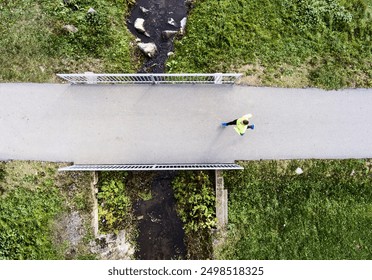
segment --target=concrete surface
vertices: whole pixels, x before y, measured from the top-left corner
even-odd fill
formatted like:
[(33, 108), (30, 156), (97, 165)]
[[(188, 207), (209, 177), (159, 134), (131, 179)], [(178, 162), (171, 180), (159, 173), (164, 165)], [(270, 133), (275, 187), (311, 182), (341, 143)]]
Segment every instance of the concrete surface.
[[(317, 158), (372, 158), (372, 89), (325, 91), (314, 89), (298, 89), (264, 88), (224, 85), (77, 85), (55, 84), (0, 84), (0, 160), (12, 159), (74, 162), (78, 164), (201, 163), (229, 163), (237, 160)], [(247, 113), (253, 113), (252, 122), (257, 126), (254, 131), (250, 130), (241, 138), (232, 127), (220, 128), (220, 122), (230, 121)]]
[(224, 188), (224, 179), (221, 170), (215, 170), (215, 181), (216, 203), (216, 208), (217, 230), (221, 231), (225, 230), (228, 223), (228, 190)]

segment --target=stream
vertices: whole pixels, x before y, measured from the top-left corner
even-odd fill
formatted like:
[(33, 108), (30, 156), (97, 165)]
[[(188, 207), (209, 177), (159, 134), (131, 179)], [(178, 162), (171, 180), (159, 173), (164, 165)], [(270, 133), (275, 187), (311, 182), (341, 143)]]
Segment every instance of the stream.
[(141, 260), (161, 260), (184, 259), (186, 254), (186, 249), (184, 243), (184, 233), (181, 221), (177, 215), (176, 208), (176, 204), (171, 183), (177, 173), (174, 171), (158, 171), (152, 182), (151, 191), (152, 195), (152, 199), (146, 201), (138, 200), (134, 206), (135, 215), (142, 218), (138, 223), (139, 235), (137, 239), (138, 249), (135, 258)]
[[(186, 249), (184, 243), (184, 232), (182, 227), (182, 223), (177, 215), (175, 200), (171, 183), (177, 173), (170, 171), (162, 171), (157, 173), (152, 183), (152, 189), (153, 199), (146, 201), (138, 201), (134, 207), (137, 216), (143, 217), (138, 224), (139, 235), (137, 239), (138, 249), (136, 253), (136, 259), (149, 260), (159, 260), (184, 259), (186, 254)], [(142, 45), (146, 47), (151, 47), (156, 46), (156, 52), (153, 48), (149, 51), (140, 48), (143, 52), (146, 58), (144, 63), (138, 71), (140, 73), (164, 73), (166, 61), (173, 51), (173, 41), (175, 37), (183, 34), (186, 24), (186, 18), (188, 10), (191, 6), (192, 0), (137, 0), (127, 21), (127, 27), (137, 38), (137, 42), (138, 46)]]
[(141, 73), (164, 73), (165, 69), (165, 64), (168, 57), (173, 51), (173, 39), (183, 33), (186, 25), (186, 20), (188, 8), (190, 7), (191, 0), (137, 0), (137, 1), (127, 21), (127, 26), (131, 33), (138, 38), (138, 46), (142, 45), (147, 48), (147, 47), (152, 48), (151, 44), (155, 44), (156, 50), (154, 53), (149, 55), (149, 51), (141, 49), (145, 53), (146, 59), (144, 64), (138, 72)]

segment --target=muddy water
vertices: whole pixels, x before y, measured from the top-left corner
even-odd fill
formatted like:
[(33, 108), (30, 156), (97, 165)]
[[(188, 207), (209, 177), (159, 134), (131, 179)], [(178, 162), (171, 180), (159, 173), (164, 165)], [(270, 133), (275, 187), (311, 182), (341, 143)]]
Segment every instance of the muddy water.
[(139, 234), (137, 241), (139, 249), (136, 253), (136, 259), (149, 260), (159, 260), (184, 259), (186, 254), (184, 242), (184, 233), (181, 222), (176, 213), (175, 204), (171, 182), (177, 174), (173, 171), (160, 171), (156, 173), (151, 186), (152, 199), (147, 201), (139, 200), (134, 206), (135, 215), (141, 218), (138, 223)]
[[(152, 42), (156, 44), (158, 52), (156, 56), (152, 58), (147, 58), (144, 65), (142, 67), (138, 72), (159, 73), (163, 73), (165, 69), (165, 64), (168, 57), (168, 53), (173, 51), (173, 41), (174, 37), (167, 39), (162, 36), (162, 32), (166, 30), (175, 31), (179, 31), (181, 26), (181, 20), (187, 16), (187, 7), (185, 4), (185, 0), (137, 0), (136, 4), (132, 10), (127, 22), (127, 26), (132, 33), (144, 43)], [(137, 18), (142, 18), (145, 20), (144, 25), (146, 32), (148, 36), (137, 31), (134, 27), (134, 23)], [(140, 7), (147, 9), (149, 12), (143, 12)], [(168, 23), (169, 21), (173, 24)]]

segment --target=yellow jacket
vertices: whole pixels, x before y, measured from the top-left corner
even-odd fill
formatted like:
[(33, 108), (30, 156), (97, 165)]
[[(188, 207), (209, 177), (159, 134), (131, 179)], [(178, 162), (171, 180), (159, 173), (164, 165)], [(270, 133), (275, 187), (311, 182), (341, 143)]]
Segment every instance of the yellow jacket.
[(241, 135), (243, 135), (246, 131), (248, 127), (248, 124), (246, 125), (243, 124), (243, 121), (246, 120), (248, 121), (252, 116), (252, 114), (248, 114), (243, 116), (237, 120), (236, 125), (234, 128), (237, 133)]

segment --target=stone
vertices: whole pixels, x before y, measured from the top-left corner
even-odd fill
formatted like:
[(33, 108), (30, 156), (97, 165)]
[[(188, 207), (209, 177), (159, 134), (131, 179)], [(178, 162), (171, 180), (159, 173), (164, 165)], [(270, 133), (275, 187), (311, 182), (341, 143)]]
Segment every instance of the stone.
[(166, 30), (164, 31), (162, 31), (162, 37), (165, 39), (169, 39), (171, 38), (178, 33), (178, 31)]
[(66, 25), (62, 27), (64, 28), (63, 29), (71, 33), (75, 33), (78, 32), (78, 28), (77, 28), (73, 25)]
[(149, 10), (141, 6), (140, 5), (140, 10), (141, 10), (144, 15), (145, 13), (145, 15), (149, 13)]
[(138, 46), (141, 50), (143, 52), (148, 56), (151, 58), (155, 56), (156, 55), (157, 49), (156, 45), (153, 43), (139, 43)]
[(177, 27), (177, 25), (174, 19), (172, 18), (168, 18), (168, 22), (167, 20), (168, 24), (169, 24), (173, 26)]
[(168, 52), (167, 55), (169, 57), (175, 54), (173, 53), (175, 52)]
[(303, 173), (303, 171), (299, 166), (295, 171), (297, 175), (299, 175)]
[(96, 10), (91, 7), (90, 7), (87, 13), (90, 14), (95, 14), (96, 12)]
[(137, 18), (134, 23), (134, 28), (135, 26), (136, 30), (142, 33), (146, 33), (146, 31), (144, 27), (144, 22), (145, 20), (141, 18)]
[(181, 25), (180, 29), (180, 33), (183, 34), (185, 30), (187, 19), (185, 16), (181, 21), (180, 24)]

